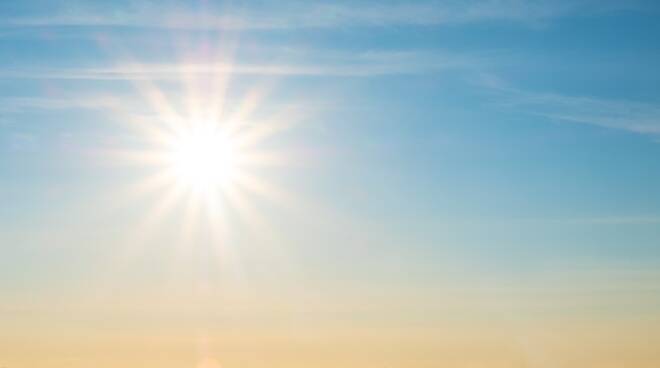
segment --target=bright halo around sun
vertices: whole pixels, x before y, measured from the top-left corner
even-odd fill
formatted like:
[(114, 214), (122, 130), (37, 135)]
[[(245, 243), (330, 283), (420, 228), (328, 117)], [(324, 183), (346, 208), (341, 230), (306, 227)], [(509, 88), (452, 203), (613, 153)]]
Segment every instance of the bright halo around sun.
[(233, 40), (181, 43), (181, 58), (172, 70), (156, 72), (134, 60), (123, 67), (136, 77), (131, 79), (136, 98), (118, 106), (114, 113), (126, 128), (126, 134), (117, 139), (119, 147), (103, 148), (110, 161), (130, 165), (134, 170), (127, 170), (126, 175), (135, 177), (118, 190), (128, 206), (136, 205), (144, 215), (135, 226), (135, 233), (127, 243), (143, 246), (160, 235), (164, 227), (178, 235), (172, 241), (180, 251), (211, 245), (223, 264), (233, 267), (232, 258), (239, 262), (233, 238), (248, 228), (251, 236), (268, 238), (263, 242), (268, 242), (278, 233), (264, 213), (276, 209), (300, 208), (302, 203), (296, 194), (277, 184), (286, 170), (307, 160), (307, 152), (291, 145), (298, 141), (292, 129), (305, 121), (311, 111), (309, 105), (299, 99), (289, 102), (278, 98), (276, 103), (268, 100), (277, 85), (271, 78), (243, 80), (232, 89)]
[(205, 124), (201, 128), (191, 129), (175, 135), (169, 145), (168, 164), (179, 184), (197, 193), (207, 192), (211, 190), (221, 190), (232, 182), (236, 173), (239, 153), (235, 144), (229, 135), (212, 124)]

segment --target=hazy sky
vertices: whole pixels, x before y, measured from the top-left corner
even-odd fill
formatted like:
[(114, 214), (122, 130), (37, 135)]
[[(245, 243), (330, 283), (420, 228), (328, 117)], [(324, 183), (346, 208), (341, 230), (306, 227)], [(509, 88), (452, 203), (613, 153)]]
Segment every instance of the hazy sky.
[[(253, 2), (173, 1), (102, 1), (3, 1), (0, 5), (0, 368), (156, 367), (293, 368), (300, 367), (647, 368), (660, 366), (660, 24), (660, 9), (653, 1), (523, 0), (457, 1), (257, 1)], [(163, 178), (164, 168), (144, 158), (164, 149), (158, 143), (162, 132), (202, 122), (236, 127), (242, 155), (254, 160), (236, 167), (239, 178), (210, 195), (198, 195)]]

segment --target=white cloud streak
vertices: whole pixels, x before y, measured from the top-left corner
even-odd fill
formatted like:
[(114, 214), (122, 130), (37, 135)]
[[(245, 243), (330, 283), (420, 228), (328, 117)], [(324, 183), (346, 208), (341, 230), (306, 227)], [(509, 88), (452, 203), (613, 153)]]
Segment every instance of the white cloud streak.
[(585, 96), (573, 96), (564, 94), (529, 91), (511, 87), (499, 79), (489, 76), (484, 79), (483, 85), (497, 94), (498, 105), (504, 107), (527, 113), (567, 122), (593, 125), (606, 128), (656, 136), (660, 136), (660, 107), (657, 103), (608, 99)]
[(79, 96), (73, 96), (68, 98), (64, 97), (46, 97), (6, 97), (0, 98), (0, 111), (6, 113), (15, 113), (24, 111), (41, 110), (56, 110), (79, 109), (88, 109), (92, 110), (97, 109), (116, 108), (120, 102), (119, 98), (109, 96), (97, 97), (86, 96), (84, 99)]
[(448, 1), (347, 3), (275, 2), (264, 2), (261, 6), (221, 7), (210, 8), (193, 11), (188, 7), (164, 7), (160, 4), (139, 3), (129, 6), (104, 9), (69, 5), (62, 8), (54, 14), (12, 17), (0, 20), (0, 27), (51, 27), (64, 26), (109, 27), (165, 28), (178, 29), (236, 29), (243, 30), (307, 28), (363, 27), (386, 26), (431, 26), (492, 21), (502, 21), (532, 24), (542, 23), (550, 19), (575, 14), (600, 12), (630, 7), (630, 3), (582, 0), (571, 1), (527, 0), (476, 0), (470, 1)]
[(450, 69), (464, 68), (478, 63), (476, 58), (440, 53), (406, 52), (387, 52), (378, 51), (355, 54), (343, 53), (311, 52), (315, 60), (269, 63), (231, 62), (196, 63), (192, 62), (170, 63), (127, 63), (109, 67), (94, 67), (46, 68), (42, 67), (30, 68), (7, 68), (0, 71), (0, 79), (65, 79), (98, 80), (182, 80), (185, 76), (194, 75), (212, 74), (286, 76), (332, 76), (363, 77), (387, 75), (432, 73)]

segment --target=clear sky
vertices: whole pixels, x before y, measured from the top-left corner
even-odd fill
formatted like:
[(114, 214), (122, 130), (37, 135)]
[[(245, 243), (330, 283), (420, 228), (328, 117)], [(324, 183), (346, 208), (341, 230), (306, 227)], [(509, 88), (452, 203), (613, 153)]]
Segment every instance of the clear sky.
[(0, 2), (0, 368), (156, 367), (231, 368), (359, 367), (560, 368), (659, 367), (660, 358), (660, 7), (652, 1), (520, 0), (421, 1), (235, 1), (25, 1)]

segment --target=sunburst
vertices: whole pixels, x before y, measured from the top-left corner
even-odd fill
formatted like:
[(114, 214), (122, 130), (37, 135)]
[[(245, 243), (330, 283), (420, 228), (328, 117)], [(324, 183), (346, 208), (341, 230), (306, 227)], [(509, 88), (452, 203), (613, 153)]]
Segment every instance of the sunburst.
[[(143, 223), (136, 226), (137, 237), (142, 238), (158, 231), (158, 224), (172, 213), (177, 217), (184, 237), (180, 243), (189, 247), (195, 245), (194, 232), (204, 224), (205, 236), (212, 234), (216, 248), (224, 254), (230, 247), (225, 236), (227, 217), (234, 213), (241, 222), (258, 227), (268, 226), (253, 204), (255, 197), (274, 201), (281, 205), (294, 205), (294, 196), (259, 174), (258, 167), (291, 164), (293, 160), (292, 149), (281, 150), (267, 149), (266, 141), (276, 137), (302, 120), (301, 112), (293, 105), (286, 105), (275, 111), (269, 105), (268, 114), (262, 113), (261, 108), (268, 105), (266, 99), (271, 81), (261, 82), (240, 95), (228, 93), (232, 67), (198, 69), (185, 67), (185, 62), (169, 77), (167, 89), (137, 62), (131, 62), (131, 74), (141, 76), (132, 80), (141, 99), (143, 110), (139, 114), (132, 110), (124, 111), (122, 120), (136, 130), (141, 144), (131, 149), (122, 149), (115, 153), (126, 161), (144, 168), (145, 175), (128, 191), (131, 198), (143, 194), (156, 199), (151, 209), (145, 214)], [(172, 79), (183, 88), (171, 88)], [(132, 244), (145, 242), (133, 239)], [(221, 57), (208, 57), (213, 61)]]
[(208, 192), (231, 184), (234, 174), (239, 168), (240, 152), (233, 141), (232, 137), (212, 123), (204, 123), (195, 124), (200, 126), (173, 137), (168, 148), (168, 163), (174, 175), (182, 184), (197, 192)]

